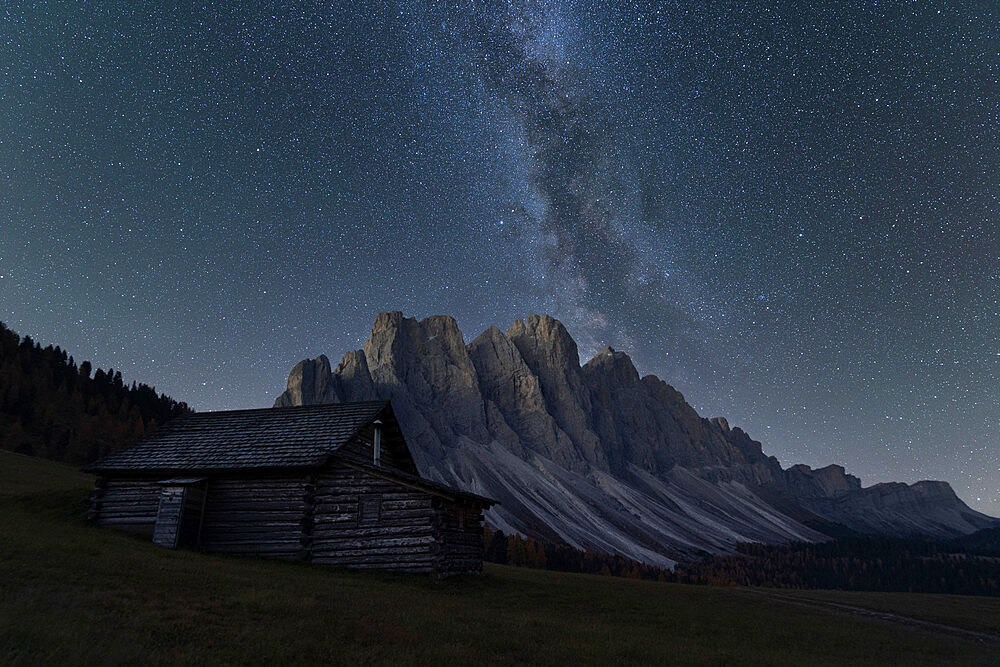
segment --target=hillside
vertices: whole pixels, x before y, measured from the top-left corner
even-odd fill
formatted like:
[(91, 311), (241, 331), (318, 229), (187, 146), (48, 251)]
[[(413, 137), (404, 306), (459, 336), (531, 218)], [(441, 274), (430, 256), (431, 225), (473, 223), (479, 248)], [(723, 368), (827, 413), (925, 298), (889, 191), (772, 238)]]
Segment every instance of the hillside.
[(744, 431), (721, 418), (701, 418), (678, 391), (654, 375), (640, 376), (627, 354), (607, 348), (581, 366), (576, 343), (561, 323), (551, 317), (534, 315), (516, 321), (505, 333), (494, 326), (467, 344), (454, 319), (439, 315), (419, 321), (396, 312), (379, 314), (363, 349), (348, 352), (334, 369), (326, 356), (300, 362), (290, 373), (286, 391), (276, 399), (276, 406), (379, 399), (391, 399), (421, 474), (502, 501), (486, 517), (492, 526), (509, 534), (517, 532), (542, 541), (619, 554), (660, 567), (697, 559), (703, 553), (733, 553), (740, 542), (815, 542), (854, 532), (901, 536), (954, 537), (994, 525), (998, 521), (970, 509), (945, 482), (884, 483), (865, 488), (839, 464), (817, 469), (798, 464), (785, 469)]
[(89, 361), (79, 364), (60, 347), (44, 347), (27, 336), (22, 338), (0, 322), (0, 448), (77, 465), (88, 463), (103, 455), (127, 446), (169, 419), (186, 411), (187, 406), (157, 392), (146, 384), (125, 385), (120, 371), (93, 369)]
[[(1000, 634), (1000, 600), (951, 596), (882, 595), (788, 592), (779, 597), (764, 589), (709, 588), (490, 566), (485, 575), (438, 581), (416, 576), (349, 572), (293, 563), (221, 557), (160, 549), (140, 539), (87, 525), (82, 518), (92, 480), (72, 468), (0, 451), (0, 586), (0, 664), (106, 663), (317, 664), (524, 664), (692, 663), (769, 664), (997, 664), (997, 644), (962, 632)], [(864, 608), (905, 614), (950, 627), (937, 628), (911, 620), (861, 615)]]

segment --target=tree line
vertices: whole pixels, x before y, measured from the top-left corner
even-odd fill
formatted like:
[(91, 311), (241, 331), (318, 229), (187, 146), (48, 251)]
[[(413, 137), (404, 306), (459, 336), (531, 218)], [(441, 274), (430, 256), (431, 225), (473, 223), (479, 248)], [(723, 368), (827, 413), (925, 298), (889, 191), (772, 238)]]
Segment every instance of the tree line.
[(673, 574), (668, 570), (633, 560), (620, 555), (613, 555), (590, 549), (580, 550), (570, 546), (542, 542), (516, 534), (507, 535), (502, 531), (493, 531), (490, 525), (485, 525), (485, 560), (489, 562), (557, 571), (593, 574), (659, 581), (669, 581)]
[(679, 565), (674, 574), (674, 581), (694, 584), (766, 586), (785, 588), (936, 593), (1000, 596), (1000, 559), (995, 555), (1000, 547), (1000, 529), (986, 529), (972, 535), (948, 540), (862, 536), (843, 538), (823, 543), (795, 543), (784, 545), (744, 544), (738, 546), (739, 554), (707, 557), (699, 562)]
[(83, 465), (131, 444), (160, 424), (189, 410), (187, 405), (161, 394), (147, 384), (125, 383), (120, 372), (111, 368), (94, 370), (88, 360), (79, 364), (58, 346), (43, 347), (28, 336), (21, 337), (0, 321), (0, 447), (24, 454), (42, 457), (74, 465)]
[(795, 543), (783, 545), (740, 544), (733, 555), (704, 555), (700, 561), (678, 564), (673, 571), (638, 562), (621, 556), (538, 541), (516, 534), (508, 535), (485, 526), (485, 559), (490, 562), (542, 569), (625, 577), (685, 584), (727, 586), (761, 586), (781, 588), (913, 592), (1000, 596), (1000, 528), (987, 529), (967, 536), (946, 540), (892, 538), (873, 536), (853, 536), (822, 543)]

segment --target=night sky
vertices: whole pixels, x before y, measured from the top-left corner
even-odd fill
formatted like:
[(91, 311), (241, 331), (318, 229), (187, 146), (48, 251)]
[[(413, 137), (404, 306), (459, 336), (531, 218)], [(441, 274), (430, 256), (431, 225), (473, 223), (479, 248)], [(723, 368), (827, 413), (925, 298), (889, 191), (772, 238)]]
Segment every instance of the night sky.
[(1000, 20), (994, 3), (866, 3), (864, 8), (806, 2), (730, 7), (718, 2), (632, 5), (512, 2), (234, 6), (155, 3), (6, 3), (0, 14), (0, 318), (16, 331), (152, 385), (199, 410), (270, 406), (297, 360), (325, 353), (334, 360), (363, 343), (379, 311), (401, 310), (409, 316), (453, 315), (468, 338), (536, 311), (559, 317), (579, 342), (584, 362), (606, 343), (630, 353), (641, 373), (655, 373), (679, 389), (704, 416), (722, 415), (742, 426), (785, 465), (843, 463), (864, 481), (946, 479), (973, 507), (1000, 516)]

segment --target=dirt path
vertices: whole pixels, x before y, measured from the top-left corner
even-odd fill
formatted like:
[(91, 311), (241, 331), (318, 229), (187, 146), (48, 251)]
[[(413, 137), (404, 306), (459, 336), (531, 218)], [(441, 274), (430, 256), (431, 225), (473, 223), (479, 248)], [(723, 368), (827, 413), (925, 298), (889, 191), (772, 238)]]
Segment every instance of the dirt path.
[(829, 612), (871, 618), (921, 629), (933, 631), (986, 643), (995, 643), (1000, 644), (1000, 636), (988, 633), (980, 632), (896, 614), (885, 612), (834, 602), (798, 597), (771, 590), (743, 588), (746, 594), (778, 601), (806, 608), (821, 609)]

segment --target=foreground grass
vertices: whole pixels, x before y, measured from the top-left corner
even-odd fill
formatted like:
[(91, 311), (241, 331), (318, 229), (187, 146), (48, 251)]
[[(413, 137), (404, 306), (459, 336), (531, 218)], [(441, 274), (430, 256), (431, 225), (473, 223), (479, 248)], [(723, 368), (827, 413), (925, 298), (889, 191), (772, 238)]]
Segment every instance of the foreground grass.
[[(303, 564), (219, 557), (157, 548), (141, 539), (87, 525), (83, 518), (91, 478), (54, 464), (0, 452), (0, 664), (103, 663), (320, 663), (343, 664), (569, 663), (902, 664), (1000, 664), (996, 646), (881, 622), (753, 598), (735, 589), (682, 586), (493, 566), (482, 576), (438, 581), (416, 576), (348, 572)], [(920, 598), (902, 596), (900, 604), (922, 607)], [(959, 599), (973, 611), (981, 600)], [(980, 615), (996, 614), (995, 604)]]
[[(804, 591), (782, 590), (781, 593), (807, 599), (849, 605), (906, 616), (932, 622), (1000, 636), (1000, 598), (910, 593), (843, 591), (820, 590)], [(995, 649), (1000, 654), (1000, 645)]]

